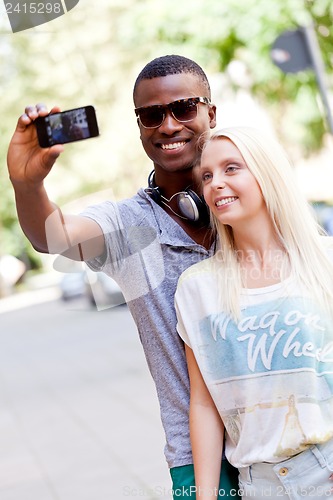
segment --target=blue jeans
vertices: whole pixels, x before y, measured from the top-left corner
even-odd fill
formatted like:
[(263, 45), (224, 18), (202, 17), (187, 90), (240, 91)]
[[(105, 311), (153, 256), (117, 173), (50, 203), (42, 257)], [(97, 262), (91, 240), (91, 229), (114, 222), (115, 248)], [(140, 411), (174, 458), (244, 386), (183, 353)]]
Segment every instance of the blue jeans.
[(306, 497), (316, 500), (320, 498), (329, 498), (333, 499), (333, 439), (324, 444), (313, 446), (301, 453), (291, 458), (277, 464), (267, 463), (260, 463), (240, 469), (240, 491), (243, 498), (259, 499), (266, 498), (273, 500), (280, 500), (284, 499), (295, 500), (302, 500)]

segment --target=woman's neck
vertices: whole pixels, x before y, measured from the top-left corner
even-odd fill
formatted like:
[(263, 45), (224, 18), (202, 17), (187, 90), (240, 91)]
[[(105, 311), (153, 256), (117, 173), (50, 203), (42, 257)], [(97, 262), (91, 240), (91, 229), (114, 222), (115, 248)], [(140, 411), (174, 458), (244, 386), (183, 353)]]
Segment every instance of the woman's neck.
[(249, 234), (246, 238), (236, 234), (234, 239), (237, 257), (241, 270), (243, 286), (246, 288), (259, 288), (271, 285), (279, 282), (290, 274), (290, 267), (286, 252), (282, 244), (274, 233), (267, 232), (256, 236)]

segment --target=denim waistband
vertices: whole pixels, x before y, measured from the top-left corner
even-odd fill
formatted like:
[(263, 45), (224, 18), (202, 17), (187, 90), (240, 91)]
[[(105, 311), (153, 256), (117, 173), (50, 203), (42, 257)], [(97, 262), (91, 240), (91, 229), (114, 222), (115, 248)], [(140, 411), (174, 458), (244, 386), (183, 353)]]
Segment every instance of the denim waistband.
[(252, 482), (251, 471), (256, 469), (267, 470), (272, 470), (276, 474), (280, 476), (286, 474), (293, 476), (299, 475), (304, 469), (305, 464), (309, 465), (309, 461), (312, 461), (314, 466), (319, 464), (322, 468), (327, 467), (331, 470), (332, 469), (328, 466), (328, 462), (332, 463), (333, 451), (333, 439), (330, 440), (322, 444), (312, 445), (307, 449), (295, 456), (277, 463), (258, 463), (248, 467), (239, 468), (240, 478), (245, 482), (250, 483)]

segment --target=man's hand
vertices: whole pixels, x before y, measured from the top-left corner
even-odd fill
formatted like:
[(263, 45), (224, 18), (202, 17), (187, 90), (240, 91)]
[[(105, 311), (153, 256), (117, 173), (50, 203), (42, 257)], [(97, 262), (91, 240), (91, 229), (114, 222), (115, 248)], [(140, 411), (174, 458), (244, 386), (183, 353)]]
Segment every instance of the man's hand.
[[(24, 186), (28, 188), (41, 184), (52, 168), (56, 160), (64, 149), (63, 145), (55, 145), (49, 148), (42, 148), (39, 146), (36, 129), (33, 123), (38, 116), (45, 116), (49, 113), (44, 104), (38, 104), (35, 106), (27, 106), (24, 113), (18, 120), (17, 125), (9, 146), (7, 160), (10, 178), (14, 186), (18, 188)], [(58, 107), (54, 107), (51, 111), (52, 113), (61, 111)]]

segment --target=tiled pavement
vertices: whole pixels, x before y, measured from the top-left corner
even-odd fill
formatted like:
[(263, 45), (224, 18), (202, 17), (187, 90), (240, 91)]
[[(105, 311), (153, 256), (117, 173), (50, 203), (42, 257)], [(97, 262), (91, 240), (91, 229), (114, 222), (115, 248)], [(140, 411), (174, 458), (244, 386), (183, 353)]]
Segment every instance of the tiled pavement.
[(157, 500), (171, 500), (170, 481), (163, 453), (164, 439), (155, 392), (133, 322), (125, 305), (102, 312), (88, 309), (86, 304), (79, 302), (65, 306), (60, 300), (46, 302), (8, 311), (2, 310), (0, 314), (0, 500), (120, 500), (124, 499)]

